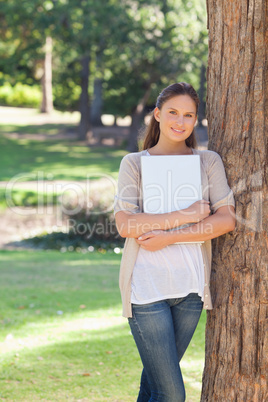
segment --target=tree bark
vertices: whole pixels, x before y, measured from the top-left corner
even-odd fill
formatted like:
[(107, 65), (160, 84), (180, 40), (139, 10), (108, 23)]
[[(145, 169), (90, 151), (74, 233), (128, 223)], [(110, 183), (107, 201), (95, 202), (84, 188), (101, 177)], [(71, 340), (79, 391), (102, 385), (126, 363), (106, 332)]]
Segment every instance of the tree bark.
[(42, 94), (41, 113), (51, 113), (53, 110), (53, 104), (52, 81), (52, 38), (50, 37), (46, 37), (46, 41), (44, 49), (45, 49), (44, 66), (44, 72), (41, 80), (42, 88)]
[(225, 166), (229, 183), (234, 192), (236, 203), (237, 224), (235, 231), (213, 241), (211, 288), (214, 309), (208, 313), (206, 331), (206, 354), (201, 401), (248, 402), (267, 402), (267, 350), (268, 344), (267, 307), (268, 225), (267, 176), (268, 154), (267, 137), (268, 123), (268, 52), (267, 47), (268, 9), (266, 0), (207, 0), (209, 37), (207, 112), (209, 131), (209, 149), (214, 150), (221, 155)]
[(81, 114), (80, 121), (78, 129), (79, 137), (80, 140), (86, 140), (87, 138), (88, 133), (90, 129), (90, 120), (89, 115), (90, 117), (89, 96), (88, 92), (89, 78), (89, 63), (90, 59), (88, 55), (84, 55), (81, 62), (81, 84), (80, 107), (80, 112)]
[(198, 122), (199, 126), (202, 126), (202, 122), (206, 117), (206, 104), (204, 99), (205, 97), (205, 93), (206, 73), (206, 67), (203, 63), (200, 70), (200, 82), (199, 95), (200, 103), (198, 113)]
[(129, 137), (128, 142), (128, 147), (127, 147), (130, 152), (134, 152), (138, 150), (138, 137), (139, 131), (142, 125), (142, 122), (144, 118), (144, 114), (145, 108), (151, 92), (151, 84), (147, 89), (142, 98), (135, 109), (134, 113), (132, 115), (132, 121), (130, 129)]
[(97, 77), (94, 81), (94, 97), (91, 106), (91, 123), (93, 127), (103, 126), (101, 119), (103, 102), (102, 95), (102, 79), (98, 78)]

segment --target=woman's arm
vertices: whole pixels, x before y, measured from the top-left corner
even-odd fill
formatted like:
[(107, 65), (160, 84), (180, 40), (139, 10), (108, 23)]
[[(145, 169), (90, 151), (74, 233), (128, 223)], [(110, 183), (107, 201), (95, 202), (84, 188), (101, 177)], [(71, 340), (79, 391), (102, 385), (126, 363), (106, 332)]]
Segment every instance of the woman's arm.
[(167, 230), (175, 228), (185, 224), (198, 222), (210, 215), (210, 209), (209, 202), (205, 200), (201, 200), (194, 203), (189, 207), (185, 209), (168, 213), (158, 214), (136, 213), (132, 213), (128, 211), (118, 211), (115, 216), (117, 228), (119, 233), (122, 237), (129, 237), (136, 238), (145, 233), (155, 230)]
[(143, 248), (150, 251), (155, 251), (174, 243), (179, 242), (192, 242), (205, 241), (217, 237), (234, 230), (236, 221), (235, 216), (235, 211), (233, 206), (224, 206), (217, 209), (216, 213), (193, 225), (182, 229), (170, 231), (153, 231), (142, 235), (135, 241)]

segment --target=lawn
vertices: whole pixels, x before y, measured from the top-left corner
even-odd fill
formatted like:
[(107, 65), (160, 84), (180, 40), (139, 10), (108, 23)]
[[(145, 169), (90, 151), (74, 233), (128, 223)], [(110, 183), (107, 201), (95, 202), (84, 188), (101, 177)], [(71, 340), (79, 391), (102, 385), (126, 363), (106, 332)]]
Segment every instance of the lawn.
[[(51, 203), (57, 204), (57, 196), (64, 192), (66, 195), (68, 191), (68, 185), (64, 185), (65, 181), (83, 181), (87, 187), (87, 191), (93, 189), (99, 179), (101, 179), (104, 186), (108, 187), (107, 191), (111, 193), (115, 188), (115, 179), (117, 178), (120, 162), (123, 157), (127, 152), (122, 149), (103, 147), (90, 147), (82, 143), (65, 139), (57, 140), (34, 140), (22, 138), (12, 139), (2, 135), (0, 129), (0, 183), (0, 209), (3, 210), (7, 207), (6, 202), (6, 197), (11, 197), (14, 205), (21, 206), (37, 205), (38, 200), (49, 198)], [(6, 193), (6, 186), (9, 181), (10, 192)], [(19, 133), (23, 133), (23, 126), (21, 126)], [(61, 180), (61, 184), (55, 184)], [(79, 189), (76, 186), (74, 191)], [(55, 123), (55, 130), (57, 126)]]
[(119, 149), (105, 147), (91, 148), (73, 141), (61, 140), (36, 141), (25, 139), (10, 139), (0, 135), (0, 181), (7, 181), (14, 177), (19, 181), (52, 180), (82, 180), (100, 178), (106, 175), (111, 175), (114, 179), (117, 175), (121, 159), (126, 153), (126, 151)]
[(70, 132), (75, 132), (77, 129), (77, 125), (58, 123), (48, 123), (46, 124), (0, 124), (0, 133), (10, 133), (33, 134), (43, 134), (52, 136), (56, 134)]
[[(118, 287), (118, 276), (120, 256), (112, 252), (104, 254), (95, 252), (86, 254), (39, 251), (0, 251), (0, 292), (1, 296), (0, 313), (0, 400), (45, 401), (122, 401), (136, 401), (141, 365), (138, 354), (126, 321), (121, 316), (121, 302)], [(200, 400), (201, 379), (204, 355), (204, 336), (205, 314), (203, 313), (194, 337), (182, 362), (182, 368), (186, 385), (187, 402), (196, 402)]]
[[(122, 402), (135, 401), (138, 392), (141, 363), (126, 320), (121, 317), (121, 302), (118, 286), (120, 256), (112, 252), (101, 253), (97, 252), (87, 253), (47, 251), (2, 251), (0, 257), (0, 401), (75, 401)], [(90, 147), (76, 141), (52, 139), (60, 130), (65, 132), (75, 127), (77, 116), (56, 114), (54, 123), (40, 124), (41, 116), (34, 110), (18, 109), (14, 116), (14, 109), (5, 108), (6, 115), (0, 124), (0, 182), (16, 178), (20, 181), (51, 180), (91, 180), (106, 176), (116, 178), (120, 162), (126, 151), (122, 149), (103, 147)], [(196, 402), (200, 400), (201, 379), (204, 359), (204, 343), (205, 313), (203, 313), (193, 339), (181, 363), (187, 392), (187, 402)], [(38, 199), (34, 189), (27, 185), (12, 192), (16, 205), (30, 204), (35, 205)], [(24, 138), (14, 139), (1, 135), (8, 132), (50, 134), (51, 139), (42, 142)], [(0, 207), (5, 208), (4, 182), (0, 191)]]
[[(104, 147), (90, 147), (82, 143), (67, 138), (59, 139), (53, 139), (53, 134), (64, 133), (71, 131), (76, 131), (79, 118), (79, 112), (71, 113), (54, 111), (51, 116), (39, 113), (37, 109), (17, 108), (10, 108), (0, 107), (1, 118), (0, 119), (0, 181), (7, 181), (16, 176), (20, 181), (49, 180), (82, 180), (98, 178), (108, 175), (116, 179), (121, 158), (126, 154), (126, 150)], [(47, 134), (49, 139), (45, 140), (35, 140), (30, 137), (24, 138), (10, 138), (5, 135), (10, 133), (25, 134)]]

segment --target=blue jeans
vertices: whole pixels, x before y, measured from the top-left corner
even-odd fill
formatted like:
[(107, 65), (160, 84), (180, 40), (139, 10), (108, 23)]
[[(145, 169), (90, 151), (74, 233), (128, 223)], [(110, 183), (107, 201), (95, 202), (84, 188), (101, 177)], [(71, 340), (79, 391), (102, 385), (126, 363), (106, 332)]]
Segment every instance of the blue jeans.
[(152, 303), (142, 305), (132, 304), (133, 317), (129, 319), (129, 324), (143, 364), (143, 369), (141, 379), (139, 396), (136, 402), (151, 402), (155, 401), (168, 402), (181, 402), (185, 401), (185, 389), (179, 363), (189, 344), (199, 320), (203, 305), (200, 297), (196, 293), (192, 293), (187, 296), (182, 298), (164, 300)]

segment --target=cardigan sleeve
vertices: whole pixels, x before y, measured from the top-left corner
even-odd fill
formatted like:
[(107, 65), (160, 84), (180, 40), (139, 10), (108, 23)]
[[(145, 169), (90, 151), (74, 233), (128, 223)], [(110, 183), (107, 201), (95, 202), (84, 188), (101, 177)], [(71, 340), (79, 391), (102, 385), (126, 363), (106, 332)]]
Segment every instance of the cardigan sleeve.
[(209, 151), (210, 155), (210, 158), (208, 170), (209, 192), (209, 197), (211, 204), (211, 209), (214, 214), (217, 210), (217, 209), (223, 206), (228, 206), (230, 205), (235, 207), (235, 203), (233, 193), (228, 184), (224, 167), (222, 160), (219, 154), (213, 151)]
[(127, 211), (135, 213), (141, 212), (140, 205), (140, 170), (136, 160), (134, 154), (127, 154), (122, 160), (120, 166), (118, 178), (118, 188), (117, 193), (115, 197), (114, 204), (114, 214), (120, 211)]

